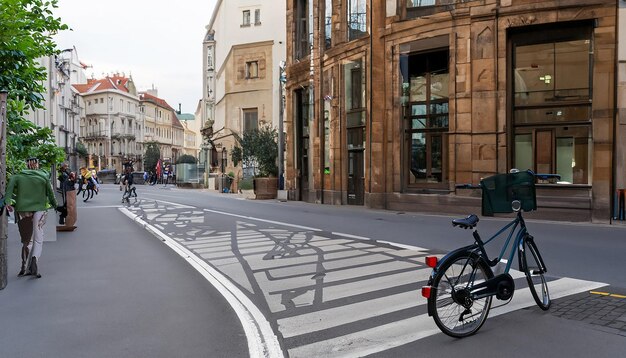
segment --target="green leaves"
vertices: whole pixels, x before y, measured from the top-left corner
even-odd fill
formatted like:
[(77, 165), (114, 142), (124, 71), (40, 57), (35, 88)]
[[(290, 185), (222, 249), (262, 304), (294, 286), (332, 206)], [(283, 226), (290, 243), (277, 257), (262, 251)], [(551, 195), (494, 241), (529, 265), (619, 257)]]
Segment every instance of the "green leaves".
[(157, 142), (150, 142), (146, 144), (146, 148), (144, 158), (144, 166), (148, 171), (155, 170), (156, 165), (160, 157), (160, 150)]
[(239, 146), (234, 147), (231, 153), (231, 157), (235, 166), (241, 161), (245, 167), (250, 167), (255, 166), (258, 170), (258, 176), (262, 177), (273, 176), (277, 176), (278, 170), (276, 161), (278, 155), (277, 130), (270, 126), (266, 126), (254, 130), (246, 131), (241, 139), (239, 139)]
[(42, 84), (47, 78), (46, 69), (39, 64), (39, 58), (56, 54), (58, 51), (52, 37), (57, 32), (69, 28), (58, 18), (54, 17), (52, 9), (57, 8), (57, 0), (0, 0), (0, 89), (8, 91), (7, 108), (7, 177), (25, 167), (24, 160), (32, 155), (38, 157), (43, 168), (49, 167), (54, 163), (59, 163), (65, 160), (65, 150), (56, 146), (52, 131), (48, 128), (39, 128), (24, 118), (26, 111), (43, 107), (43, 94), (45, 90)]

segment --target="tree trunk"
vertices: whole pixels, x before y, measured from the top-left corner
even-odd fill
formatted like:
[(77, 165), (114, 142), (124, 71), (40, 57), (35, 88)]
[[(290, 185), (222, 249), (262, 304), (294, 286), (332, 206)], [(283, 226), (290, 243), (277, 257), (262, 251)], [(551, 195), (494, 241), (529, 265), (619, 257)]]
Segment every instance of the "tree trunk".
[[(6, 115), (6, 106), (7, 92), (0, 92), (0, 197), (4, 198), (6, 187), (6, 128), (7, 124)], [(0, 216), (0, 290), (5, 288), (7, 284), (7, 230), (8, 222), (7, 217), (3, 212)]]

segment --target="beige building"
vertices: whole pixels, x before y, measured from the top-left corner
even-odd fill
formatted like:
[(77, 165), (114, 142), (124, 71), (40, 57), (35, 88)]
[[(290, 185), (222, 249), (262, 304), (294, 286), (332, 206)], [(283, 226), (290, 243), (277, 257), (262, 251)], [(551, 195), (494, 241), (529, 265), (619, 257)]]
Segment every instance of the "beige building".
[(177, 117), (183, 127), (184, 131), (184, 137), (183, 154), (191, 155), (198, 159), (201, 146), (201, 140), (202, 138), (200, 133), (201, 127), (200, 120), (196, 120), (196, 118), (193, 114), (185, 113), (177, 113)]
[(72, 170), (76, 170), (81, 163), (76, 150), (80, 132), (80, 119), (84, 114), (84, 105), (81, 97), (76, 89), (71, 85), (87, 83), (84, 71), (85, 66), (79, 61), (76, 48), (62, 50), (58, 55), (38, 59), (39, 64), (47, 70), (47, 80), (42, 84), (46, 90), (42, 95), (44, 99), (43, 108), (28, 112), (25, 118), (39, 127), (51, 129), (57, 145), (66, 151), (66, 160)]
[(242, 135), (244, 131), (266, 125), (278, 126), (279, 109), (278, 64), (284, 59), (285, 43), (285, 19), (284, 2), (269, 4), (244, 0), (222, 1), (218, 0), (206, 32), (203, 44), (203, 97), (200, 107), (203, 125), (212, 135), (209, 143), (213, 156), (208, 162), (218, 165), (220, 172), (227, 173), (232, 171), (242, 176), (242, 167), (235, 168), (229, 159), (237, 137)]
[[(140, 110), (145, 123), (144, 138), (144, 143), (154, 142), (158, 144), (160, 151), (162, 160), (166, 163), (173, 164), (179, 156), (183, 154), (184, 142), (184, 128), (178, 119), (176, 111), (164, 100), (158, 97), (158, 92), (154, 89), (139, 94), (140, 104)], [(147, 171), (152, 168), (146, 168)]]
[(80, 136), (89, 154), (88, 166), (97, 170), (106, 169), (115, 169), (118, 173), (122, 172), (124, 163), (141, 163), (143, 149), (141, 143), (141, 135), (143, 131), (143, 124), (139, 115), (139, 100), (132, 77), (126, 77), (122, 74), (116, 74), (102, 79), (89, 79), (86, 84), (73, 85), (77, 92), (81, 94), (85, 108), (85, 117), (80, 119)]
[(601, 222), (611, 222), (617, 205), (616, 191), (624, 186), (624, 142), (616, 134), (625, 131), (621, 113), (623, 91), (618, 80), (617, 64), (618, 6), (613, 0), (595, 0), (580, 2), (513, 0), (454, 1), (433, 0), (429, 1), (394, 0), (376, 3), (359, 0), (296, 0), (287, 2), (287, 84), (286, 101), (287, 162), (286, 185), (291, 198), (313, 202), (360, 205), (395, 210), (468, 213), (480, 211), (479, 192), (456, 188), (456, 183), (478, 183), (481, 178), (518, 168), (562, 175), (559, 182), (538, 181), (538, 217)]

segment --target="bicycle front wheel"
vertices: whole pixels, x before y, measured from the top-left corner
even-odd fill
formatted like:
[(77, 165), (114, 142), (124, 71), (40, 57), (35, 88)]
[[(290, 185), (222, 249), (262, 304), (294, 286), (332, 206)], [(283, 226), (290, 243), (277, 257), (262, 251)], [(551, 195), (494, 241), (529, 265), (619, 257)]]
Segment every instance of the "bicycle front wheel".
[(459, 338), (468, 336), (477, 332), (486, 320), (490, 309), (492, 300), (491, 296), (475, 299), (471, 295), (470, 290), (474, 285), (485, 281), (493, 276), (492, 271), (485, 262), (476, 255), (468, 252), (456, 257), (454, 257), (441, 265), (433, 281), (434, 296), (429, 299), (429, 310), (432, 314), (435, 322), (442, 332), (450, 336)]
[(546, 269), (535, 243), (532, 237), (526, 237), (523, 241), (520, 256), (523, 267), (522, 268), (526, 276), (530, 291), (537, 305), (543, 310), (548, 310), (551, 304), (551, 300), (549, 294), (548, 286), (544, 276)]

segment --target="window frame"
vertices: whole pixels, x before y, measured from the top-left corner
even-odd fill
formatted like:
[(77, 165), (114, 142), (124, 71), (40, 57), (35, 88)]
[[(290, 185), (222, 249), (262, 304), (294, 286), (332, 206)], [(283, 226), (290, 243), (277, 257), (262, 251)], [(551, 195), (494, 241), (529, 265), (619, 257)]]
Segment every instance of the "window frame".
[[(246, 108), (242, 109), (242, 133), (244, 133), (248, 131), (258, 129), (259, 127), (258, 110), (257, 106), (252, 108)], [(248, 122), (252, 120), (254, 120), (255, 125), (254, 128), (250, 128), (249, 129)], [(249, 117), (250, 115), (254, 115), (254, 119)]]
[(256, 26), (261, 25), (261, 13), (260, 9), (255, 9), (254, 16), (254, 25)]
[[(448, 89), (448, 96), (444, 99), (432, 99), (431, 87), (433, 76), (444, 73), (429, 69), (425, 73), (426, 82), (424, 86), (426, 90), (424, 101), (411, 101), (409, 96), (402, 104), (403, 112), (402, 117), (404, 137), (403, 149), (406, 154), (402, 163), (405, 181), (405, 188), (409, 190), (416, 189), (448, 189), (449, 175), (449, 168), (448, 157), (449, 153), (450, 89)], [(418, 181), (417, 175), (412, 172), (413, 148), (413, 135), (422, 133), (424, 137), (426, 168), (424, 181)], [(440, 181), (428, 181), (428, 178), (434, 176), (432, 159), (433, 147), (436, 138), (439, 138), (441, 168)], [(427, 56), (442, 52), (446, 53), (449, 60), (450, 47), (445, 47), (401, 53), (400, 56)], [(444, 117), (444, 113), (432, 112), (432, 105), (447, 104), (447, 113), (447, 126), (441, 126), (431, 125), (435, 119)], [(426, 110), (424, 114), (411, 114), (412, 106), (423, 106)], [(424, 119), (424, 128), (413, 128), (412, 120)], [(448, 75), (448, 86), (450, 79), (450, 64), (448, 60), (446, 71)], [(404, 95), (401, 81), (400, 86), (400, 94)], [(410, 92), (410, 73), (408, 73), (409, 88)]]
[(242, 22), (241, 27), (250, 27), (251, 25), (251, 13), (249, 9), (247, 10), (243, 10), (242, 13)]
[[(519, 165), (520, 160), (531, 164), (533, 170), (543, 172), (545, 168), (556, 174), (559, 166), (562, 161), (559, 157), (559, 141), (570, 138), (574, 149), (579, 145), (588, 153), (583, 160), (572, 157), (572, 164), (571, 183), (563, 183), (564, 179), (571, 175), (563, 176), (558, 186), (591, 187), (593, 171), (593, 90), (594, 46), (593, 23), (589, 21), (573, 21), (546, 25), (539, 25), (509, 30), (507, 75), (509, 79), (508, 96), (509, 100), (508, 113), (508, 157), (509, 166), (513, 168)], [(516, 49), (521, 46), (536, 45), (554, 45), (556, 49), (556, 44), (580, 40), (589, 41), (589, 59), (588, 98), (568, 99), (559, 100), (556, 95), (555, 100), (526, 104), (518, 103), (516, 96), (516, 81), (515, 71), (517, 67)], [(587, 108), (588, 120), (573, 119), (560, 121), (548, 120), (526, 123), (516, 121), (517, 116), (523, 111), (544, 111), (556, 109), (574, 110)], [(530, 135), (530, 158), (524, 158), (518, 157), (518, 136)], [(579, 168), (583, 174), (578, 176), (577, 184), (574, 162), (580, 164), (581, 160), (587, 168)], [(554, 182), (540, 181), (539, 184), (544, 184), (548, 187), (558, 185)], [(588, 132), (586, 136), (581, 136), (577, 134), (584, 131)], [(570, 131), (567, 136), (562, 135), (565, 130)], [(551, 62), (556, 67), (556, 56)], [(558, 82), (558, 77), (553, 79)], [(545, 142), (549, 139), (550, 143)]]
[[(365, 37), (369, 36), (367, 5), (366, 0), (348, 0), (346, 6), (346, 37), (347, 41), (353, 41)], [(363, 28), (361, 32), (357, 37), (356, 30), (351, 28), (351, 24), (357, 24), (359, 31), (362, 26)], [(352, 21), (355, 15), (359, 19), (355, 21)], [(365, 12), (359, 12), (359, 10), (363, 10)], [(363, 17), (363, 21), (359, 20)], [(358, 8), (362, 7), (362, 9)]]
[[(259, 62), (258, 60), (254, 60), (252, 61), (246, 61), (245, 64), (245, 78), (248, 79), (255, 79), (259, 78)], [(255, 73), (253, 76), (252, 69), (255, 68)]]
[(308, 29), (309, 31), (309, 22), (308, 18), (309, 12), (307, 0), (295, 0), (294, 5), (294, 56), (295, 59), (302, 59), (310, 55), (310, 43)]

